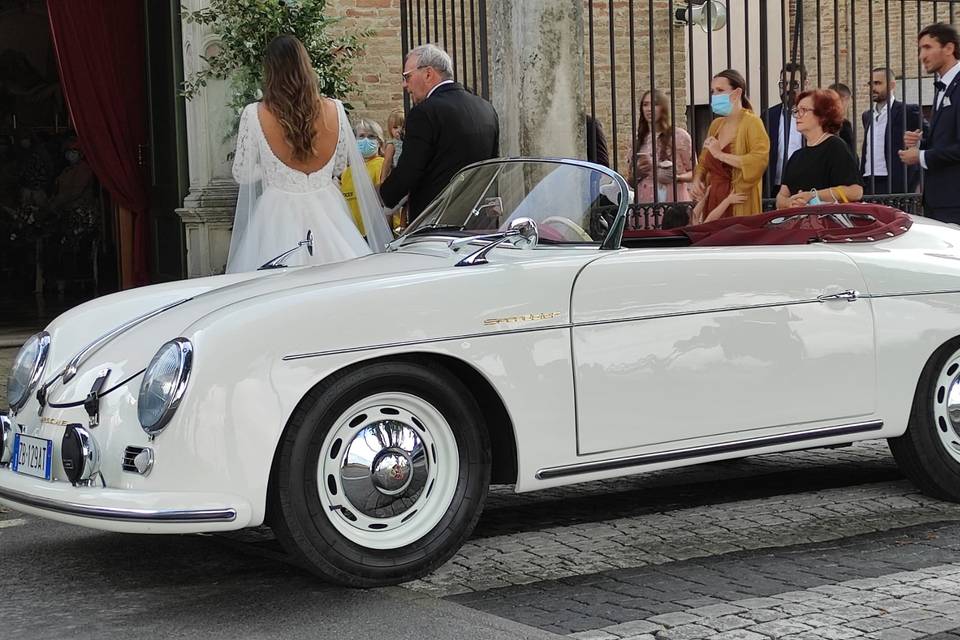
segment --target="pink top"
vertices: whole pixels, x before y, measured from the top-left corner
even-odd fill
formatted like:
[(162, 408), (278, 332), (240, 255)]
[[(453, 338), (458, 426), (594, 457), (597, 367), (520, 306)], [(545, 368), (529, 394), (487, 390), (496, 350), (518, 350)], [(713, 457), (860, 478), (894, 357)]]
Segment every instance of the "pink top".
[[(681, 128), (674, 128), (674, 133), (677, 159), (675, 162), (677, 175), (691, 171), (693, 167), (692, 141), (688, 132)], [(673, 183), (669, 182), (659, 184), (661, 192), (660, 202), (681, 202), (690, 200), (687, 190), (687, 183), (677, 182), (676, 187), (676, 198), (674, 198)], [(640, 181), (635, 199), (638, 203), (653, 202), (655, 190), (652, 172)], [(667, 160), (672, 160), (673, 149), (671, 144), (662, 145), (658, 137), (657, 151), (658, 163)], [(650, 135), (638, 148), (638, 154), (651, 154), (652, 148)], [(662, 178), (664, 174), (672, 176), (672, 168), (658, 167), (658, 177)]]

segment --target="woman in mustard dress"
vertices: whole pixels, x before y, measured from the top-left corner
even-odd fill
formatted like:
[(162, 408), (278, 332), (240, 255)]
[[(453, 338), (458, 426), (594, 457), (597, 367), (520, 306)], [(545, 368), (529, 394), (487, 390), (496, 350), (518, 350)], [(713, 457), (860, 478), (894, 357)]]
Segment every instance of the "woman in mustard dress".
[(714, 76), (711, 85), (711, 109), (718, 117), (711, 124), (690, 189), (691, 196), (699, 203), (695, 212), (701, 212), (701, 218), (692, 222), (696, 223), (712, 221), (721, 217), (751, 215), (761, 212), (762, 179), (768, 163), (769, 139), (761, 119), (753, 112), (751, 103), (746, 95), (746, 83), (742, 75), (734, 70), (725, 70)]

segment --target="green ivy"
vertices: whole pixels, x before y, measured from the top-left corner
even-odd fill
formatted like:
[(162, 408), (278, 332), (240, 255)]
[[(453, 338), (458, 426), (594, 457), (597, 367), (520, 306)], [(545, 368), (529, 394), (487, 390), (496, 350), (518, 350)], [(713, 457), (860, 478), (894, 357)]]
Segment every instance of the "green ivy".
[(326, 96), (342, 99), (356, 87), (349, 79), (354, 61), (364, 48), (360, 40), (369, 36), (369, 30), (336, 36), (330, 35), (330, 28), (341, 19), (325, 15), (327, 0), (211, 0), (208, 7), (193, 12), (182, 6), (187, 22), (208, 25), (219, 37), (220, 49), (214, 56), (201, 56), (207, 67), (191, 75), (183, 84), (182, 96), (193, 99), (212, 78), (229, 79), (230, 95), (229, 107), (235, 115), (229, 136), (235, 133), (243, 106), (259, 99), (262, 82), (262, 62), (267, 45), (276, 35), (293, 34), (303, 42), (318, 76), (320, 92)]

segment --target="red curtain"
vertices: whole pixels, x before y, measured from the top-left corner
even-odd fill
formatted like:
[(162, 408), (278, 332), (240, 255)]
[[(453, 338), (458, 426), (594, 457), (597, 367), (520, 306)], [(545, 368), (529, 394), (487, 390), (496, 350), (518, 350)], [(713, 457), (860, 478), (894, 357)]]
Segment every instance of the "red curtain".
[(138, 162), (138, 146), (147, 144), (145, 73), (145, 42), (143, 4), (140, 0), (47, 0), (53, 42), (63, 88), (82, 152), (99, 180), (119, 206), (130, 211), (134, 219), (133, 242), (134, 272), (132, 282), (136, 285), (149, 283), (148, 242), (148, 196), (145, 174)]

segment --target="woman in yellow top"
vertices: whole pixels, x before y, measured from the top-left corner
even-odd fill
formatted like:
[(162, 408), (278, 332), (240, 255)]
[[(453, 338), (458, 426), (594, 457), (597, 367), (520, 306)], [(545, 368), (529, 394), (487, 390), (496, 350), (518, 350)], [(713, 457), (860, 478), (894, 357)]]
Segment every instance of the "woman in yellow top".
[(753, 112), (751, 103), (746, 95), (746, 82), (739, 72), (729, 69), (715, 75), (711, 84), (711, 109), (718, 117), (711, 123), (690, 190), (691, 195), (698, 203), (703, 217), (693, 223), (712, 221), (721, 217), (751, 215), (761, 212), (761, 182), (768, 163), (769, 139), (761, 119)]
[[(380, 188), (380, 178), (384, 161), (382, 151), (384, 142), (382, 129), (378, 123), (362, 118), (355, 127), (355, 134), (360, 152), (363, 157), (367, 171), (375, 188)], [(365, 231), (355, 193), (351, 171), (352, 167), (348, 167), (340, 179), (341, 191), (348, 205), (354, 221), (361, 234), (365, 236)]]

